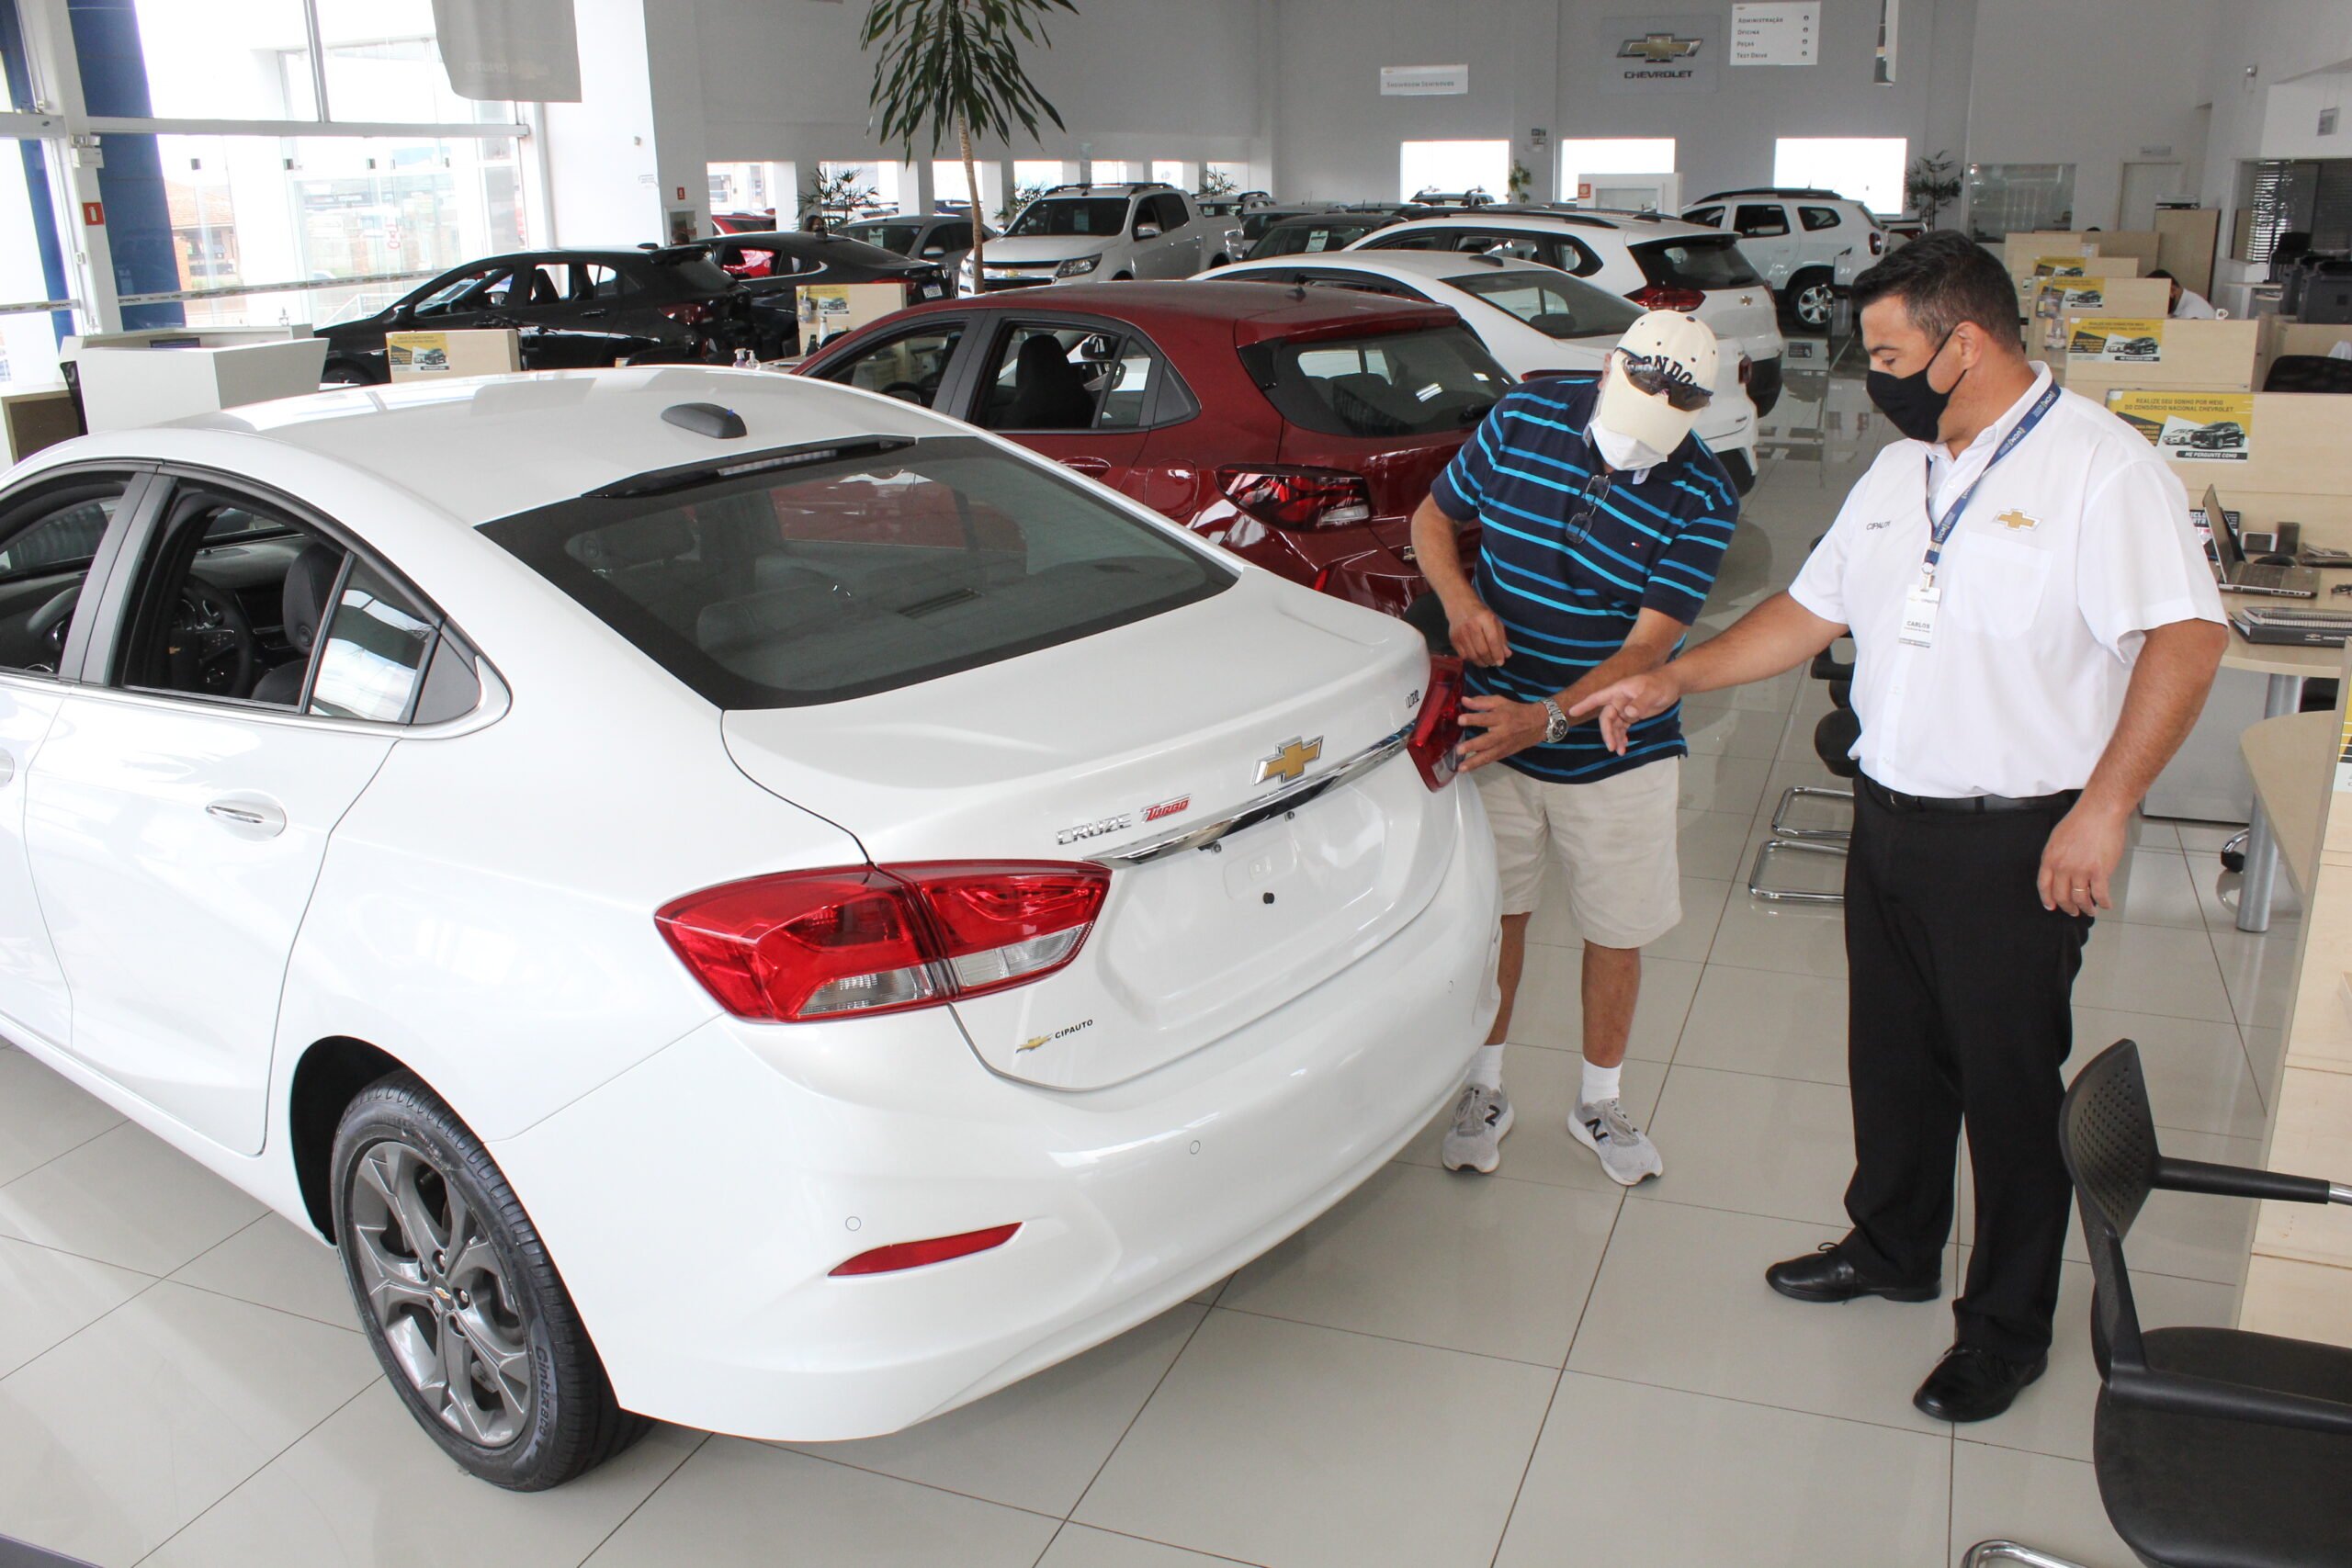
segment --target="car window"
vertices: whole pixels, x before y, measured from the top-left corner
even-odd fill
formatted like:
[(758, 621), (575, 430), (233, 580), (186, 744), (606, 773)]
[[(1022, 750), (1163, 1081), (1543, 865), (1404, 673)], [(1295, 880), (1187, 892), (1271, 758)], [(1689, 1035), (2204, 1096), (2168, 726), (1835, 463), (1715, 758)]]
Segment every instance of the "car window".
[(1025, 209), (1008, 230), (1009, 237), (1048, 237), (1121, 234), (1125, 230), (1130, 203), (1125, 197), (1099, 198), (1071, 197), (1041, 198)]
[(725, 294), (732, 288), (733, 281), (718, 264), (707, 255), (696, 254), (660, 256), (651, 262), (660, 276), (673, 290), (707, 294)]
[(1571, 277), (1548, 276), (1527, 270), (1472, 273), (1445, 280), (1450, 286), (1474, 295), (1551, 337), (1566, 339), (1623, 333), (1642, 313), (1641, 310), (1621, 298)]
[(627, 277), (613, 267), (605, 264), (575, 263), (569, 265), (571, 278), (569, 297), (574, 300), (613, 299), (632, 290)]
[(562, 304), (567, 297), (565, 288), (557, 282), (557, 274), (569, 272), (569, 268), (557, 265), (543, 264), (519, 269), (514, 286), (513, 303), (519, 307), (541, 307)]
[(1636, 244), (1630, 248), (1648, 284), (1703, 290), (1754, 287), (1761, 281), (1730, 234)]
[(1509, 389), (1510, 378), (1468, 329), (1457, 325), (1340, 340), (1279, 341), (1251, 345), (1241, 357), (1275, 407), (1291, 423), (1323, 434), (1375, 438), (1433, 434), (1473, 428)]
[(1749, 204), (1737, 208), (1734, 226), (1740, 234), (1751, 237), (1770, 237), (1785, 235), (1791, 231), (1785, 209), (1778, 204)]
[(1718, 206), (1697, 209), (1685, 214), (1685, 220), (1703, 227), (1721, 227), (1724, 208)]
[(480, 309), (503, 302), (511, 277), (511, 268), (503, 265), (488, 265), (469, 270), (441, 284), (414, 304), (413, 314), (421, 318), (449, 314), (460, 310)]
[(860, 224), (849, 226), (846, 231), (854, 239), (901, 254), (912, 254), (923, 226), (917, 223), (889, 223), (871, 225)]
[(1148, 345), (1131, 334), (1117, 342), (1109, 357), (1090, 367), (1102, 381), (1095, 427), (1101, 429), (1136, 429), (1145, 424), (1160, 363)]
[(1159, 195), (1143, 197), (1136, 202), (1135, 222), (1136, 229), (1148, 223), (1159, 226), (1165, 234), (1183, 225), (1181, 206), (1173, 197)]
[[(1342, 250), (1370, 231), (1370, 224), (1338, 222), (1278, 225), (1268, 230), (1250, 253), (1252, 257), (1313, 254)], [(1430, 246), (1406, 247), (1426, 249)]]
[(823, 378), (931, 407), (964, 331), (963, 321), (951, 321), (898, 335), (862, 350), (823, 372)]
[(403, 720), (418, 691), (435, 640), (433, 620), (368, 563), (356, 559), (345, 578), (321, 645), (307, 712), (317, 716), (384, 722)]
[(1457, 248), (1454, 232), (1443, 230), (1425, 230), (1376, 237), (1370, 242), (1369, 248), (1430, 251), (1450, 251)]
[(1294, 276), (1297, 281), (1317, 286), (1347, 288), (1383, 296), (1426, 302), (1430, 297), (1423, 291), (1399, 281), (1373, 274), (1336, 268), (1306, 269)]
[(45, 675), (56, 672), (74, 612), (100, 543), (128, 488), (126, 477), (83, 478), (48, 487), (0, 513), (0, 670)]
[(1837, 229), (1842, 221), (1841, 214), (1835, 209), (1814, 206), (1805, 206), (1799, 209), (1800, 222), (1806, 231), (1817, 231)]
[[(1135, 426), (1140, 423), (1144, 392), (1152, 374), (1148, 349), (1125, 335), (1080, 326), (1028, 323), (1013, 326), (1000, 337), (996, 353), (982, 374), (982, 394), (973, 420), (986, 429), (1045, 434)], [(1141, 366), (1130, 361), (1140, 355)]]
[(973, 243), (972, 225), (967, 221), (959, 221), (944, 225), (934, 232), (932, 243), (946, 251), (968, 250)]
[(1108, 631), (1216, 594), (1235, 581), (1232, 570), (1047, 466), (966, 435), (876, 441), (789, 468), (636, 496), (589, 495), (483, 525), (482, 533), (530, 566), (695, 692), (720, 709), (775, 708), (833, 702), (915, 684)]

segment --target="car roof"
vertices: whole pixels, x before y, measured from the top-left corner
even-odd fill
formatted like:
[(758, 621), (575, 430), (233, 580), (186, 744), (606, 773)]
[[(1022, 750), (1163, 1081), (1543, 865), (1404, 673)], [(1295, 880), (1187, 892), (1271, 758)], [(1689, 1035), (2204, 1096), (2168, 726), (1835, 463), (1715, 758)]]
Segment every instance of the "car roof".
[(859, 332), (859, 335), (931, 314), (967, 314), (977, 310), (996, 312), (1047, 312), (1102, 316), (1149, 329), (1158, 323), (1230, 329), (1232, 342), (1243, 344), (1359, 323), (1380, 331), (1453, 324), (1460, 319), (1449, 308), (1332, 289), (1304, 290), (1290, 284), (1230, 284), (1211, 288), (1200, 281), (1130, 282), (1068, 284), (931, 301), (894, 314)]
[(1492, 228), (1555, 234), (1565, 228), (1623, 231), (1629, 243), (1681, 237), (1721, 237), (1722, 231), (1672, 220), (1652, 220), (1622, 216), (1601, 217), (1585, 213), (1492, 212), (1483, 210), (1408, 220), (1381, 231), (1384, 237), (1409, 231)]
[(1325, 265), (1417, 281), (1433, 279), (1440, 281), (1474, 273), (1526, 271), (1555, 278), (1562, 276), (1556, 268), (1515, 257), (1481, 256), (1471, 253), (1400, 250), (1348, 250), (1291, 254), (1240, 262), (1207, 274), (1200, 282), (1262, 271)]
[[(250, 456), (255, 439), (394, 486), (469, 526), (567, 499), (648, 471), (779, 447), (883, 434), (926, 436), (969, 434), (966, 427), (909, 403), (828, 383), (768, 372), (672, 365), (416, 382), (334, 391), (239, 407), (161, 425), (108, 433), (47, 448), (40, 462), (132, 457), (205, 462), (268, 480), (272, 472), (318, 474), (317, 466)], [(663, 421), (663, 410), (686, 402), (714, 402), (740, 413), (749, 433), (731, 441), (698, 434)], [(331, 511), (336, 499), (320, 485), (288, 486)]]

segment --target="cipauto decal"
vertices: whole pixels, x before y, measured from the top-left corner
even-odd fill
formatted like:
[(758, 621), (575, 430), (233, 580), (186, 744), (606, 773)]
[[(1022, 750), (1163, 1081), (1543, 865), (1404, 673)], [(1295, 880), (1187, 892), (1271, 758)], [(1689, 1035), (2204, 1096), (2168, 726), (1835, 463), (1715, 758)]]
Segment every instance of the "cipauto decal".
[(2256, 440), (2253, 394), (2119, 390), (2109, 394), (2108, 407), (2149, 440), (2165, 458), (2178, 462), (2245, 462), (2250, 460)]
[(2068, 362), (2077, 364), (2156, 365), (2162, 362), (2165, 321), (2154, 318), (2078, 317), (2072, 321), (2067, 345)]

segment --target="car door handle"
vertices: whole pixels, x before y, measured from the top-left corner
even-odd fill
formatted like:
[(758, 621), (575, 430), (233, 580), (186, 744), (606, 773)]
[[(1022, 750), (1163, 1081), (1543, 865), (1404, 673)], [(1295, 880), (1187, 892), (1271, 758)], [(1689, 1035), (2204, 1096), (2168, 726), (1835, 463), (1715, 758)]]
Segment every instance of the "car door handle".
[(1107, 475), (1111, 466), (1107, 459), (1091, 457), (1073, 457), (1061, 459), (1063, 465), (1090, 477), (1101, 478)]
[(205, 807), (206, 814), (240, 837), (257, 839), (273, 838), (283, 832), (288, 822), (284, 809), (272, 801), (254, 796), (240, 796), (213, 801)]

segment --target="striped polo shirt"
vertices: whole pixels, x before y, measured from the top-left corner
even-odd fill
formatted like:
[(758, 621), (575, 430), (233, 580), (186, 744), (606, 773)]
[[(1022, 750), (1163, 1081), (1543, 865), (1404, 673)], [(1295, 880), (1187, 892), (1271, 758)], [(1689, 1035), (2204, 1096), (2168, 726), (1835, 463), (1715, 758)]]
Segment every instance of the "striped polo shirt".
[[(1467, 690), (1531, 703), (1559, 693), (1621, 648), (1642, 609), (1655, 609), (1688, 626), (1699, 615), (1729, 543), (1737, 515), (1737, 494), (1720, 463), (1694, 434), (1637, 480), (1631, 472), (1608, 473), (1587, 433), (1598, 384), (1544, 381), (1515, 389), (1494, 408), (1432, 488), (1432, 499), (1455, 522), (1481, 525), (1475, 583), (1481, 599), (1503, 621), (1511, 653), (1502, 667), (1467, 669)], [(1677, 706), (1634, 726), (1623, 758), (1607, 750), (1596, 723), (1580, 721), (1560, 745), (1537, 744), (1506, 759), (1508, 765), (1542, 780), (1573, 783), (1598, 781), (1666, 757), (1687, 754)]]

